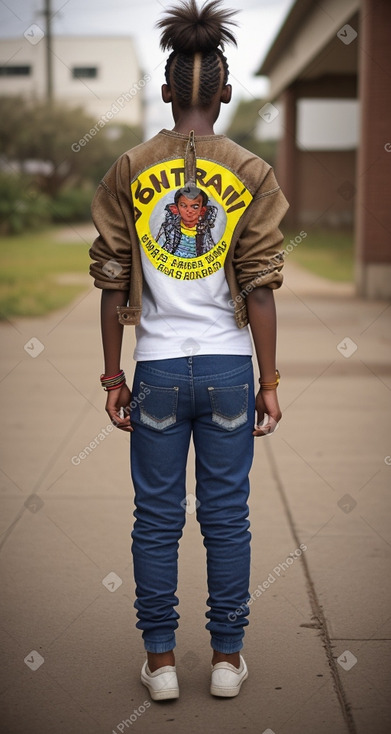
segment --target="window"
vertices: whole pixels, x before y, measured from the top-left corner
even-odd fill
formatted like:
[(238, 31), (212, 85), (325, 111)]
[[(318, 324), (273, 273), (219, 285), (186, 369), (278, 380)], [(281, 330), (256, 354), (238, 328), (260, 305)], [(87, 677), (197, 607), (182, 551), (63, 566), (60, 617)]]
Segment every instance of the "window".
[(297, 104), (297, 138), (298, 148), (302, 150), (351, 150), (357, 148), (359, 141), (359, 101), (355, 99), (336, 99), (332, 98), (322, 99), (301, 98)]
[(31, 73), (31, 66), (25, 65), (12, 66), (10, 65), (0, 65), (0, 76), (29, 76)]
[(97, 78), (97, 67), (73, 67), (72, 72), (72, 77), (75, 79), (79, 79), (83, 78), (90, 79)]

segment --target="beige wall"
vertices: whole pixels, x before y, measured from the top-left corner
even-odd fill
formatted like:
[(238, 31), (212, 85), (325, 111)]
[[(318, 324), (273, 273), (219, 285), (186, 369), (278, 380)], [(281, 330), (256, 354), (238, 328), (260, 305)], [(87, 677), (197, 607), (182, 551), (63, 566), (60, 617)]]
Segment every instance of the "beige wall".
[[(136, 89), (137, 93), (130, 92), (140, 80), (141, 75), (132, 39), (128, 37), (119, 38), (93, 37), (54, 37), (52, 47), (54, 97), (73, 106), (83, 106), (97, 120), (111, 109), (112, 105), (123, 95), (128, 94), (121, 109), (117, 104), (118, 110), (115, 114), (115, 121), (128, 124), (142, 124), (142, 94)], [(32, 75), (27, 77), (13, 77), (0, 76), (0, 95), (14, 95), (21, 94), (41, 98), (45, 96), (46, 83), (45, 60), (46, 49), (44, 38), (34, 45), (23, 39), (2, 40), (0, 44), (0, 64), (21, 65), (32, 65)], [(75, 66), (97, 66), (98, 74), (96, 79), (73, 79), (71, 70)]]

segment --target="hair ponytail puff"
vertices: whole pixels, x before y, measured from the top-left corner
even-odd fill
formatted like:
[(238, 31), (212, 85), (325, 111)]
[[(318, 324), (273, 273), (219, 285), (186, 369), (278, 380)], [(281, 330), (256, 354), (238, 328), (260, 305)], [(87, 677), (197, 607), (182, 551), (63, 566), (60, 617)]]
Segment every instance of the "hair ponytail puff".
[(205, 53), (215, 50), (220, 46), (224, 50), (224, 43), (232, 43), (237, 46), (236, 39), (232, 31), (226, 26), (238, 24), (232, 18), (237, 10), (227, 10), (219, 8), (221, 0), (211, 0), (205, 3), (199, 11), (195, 0), (180, 0), (178, 6), (169, 8), (165, 18), (158, 21), (156, 25), (163, 30), (160, 42), (161, 50), (171, 49), (176, 53), (188, 54)]

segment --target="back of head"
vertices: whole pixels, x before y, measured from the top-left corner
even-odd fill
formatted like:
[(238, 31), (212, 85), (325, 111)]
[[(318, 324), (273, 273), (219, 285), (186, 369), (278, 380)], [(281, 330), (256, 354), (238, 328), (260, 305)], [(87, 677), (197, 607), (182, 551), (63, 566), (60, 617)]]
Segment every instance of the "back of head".
[(221, 0), (209, 0), (198, 10), (195, 0), (180, 0), (177, 6), (168, 9), (165, 17), (158, 21), (157, 26), (163, 30), (160, 43), (162, 50), (173, 49), (166, 63), (166, 83), (171, 88), (180, 107), (206, 107), (228, 81), (228, 63), (222, 51), (225, 42), (230, 42), (236, 45), (236, 40), (229, 26), (237, 24), (231, 18), (237, 11), (220, 9)]

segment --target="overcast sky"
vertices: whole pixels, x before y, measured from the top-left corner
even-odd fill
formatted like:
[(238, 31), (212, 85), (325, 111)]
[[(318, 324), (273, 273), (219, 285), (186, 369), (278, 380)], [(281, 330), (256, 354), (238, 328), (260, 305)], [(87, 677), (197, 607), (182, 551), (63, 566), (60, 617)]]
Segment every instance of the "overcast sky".
[[(153, 27), (163, 10), (175, 4), (174, 0), (89, 0), (51, 0), (53, 19), (53, 33), (60, 35), (129, 35), (134, 39), (141, 68), (144, 72), (161, 71), (152, 75), (152, 82), (147, 85), (146, 103), (147, 129), (148, 137), (162, 127), (173, 127), (169, 107), (160, 102), (160, 86), (164, 81), (164, 67), (166, 56), (159, 49), (159, 32)], [(254, 75), (266, 53), (294, 0), (242, 0), (238, 2), (223, 0), (223, 7), (231, 8), (240, 5), (241, 11), (236, 18), (240, 24), (236, 32), (239, 48), (227, 47), (226, 52), (230, 70), (230, 80), (234, 91), (233, 104), (223, 107), (220, 120), (214, 130), (220, 133), (226, 125), (239, 98), (267, 97), (267, 80)], [(0, 0), (0, 37), (22, 37), (25, 30), (34, 22), (45, 28), (42, 12), (45, 0)]]

